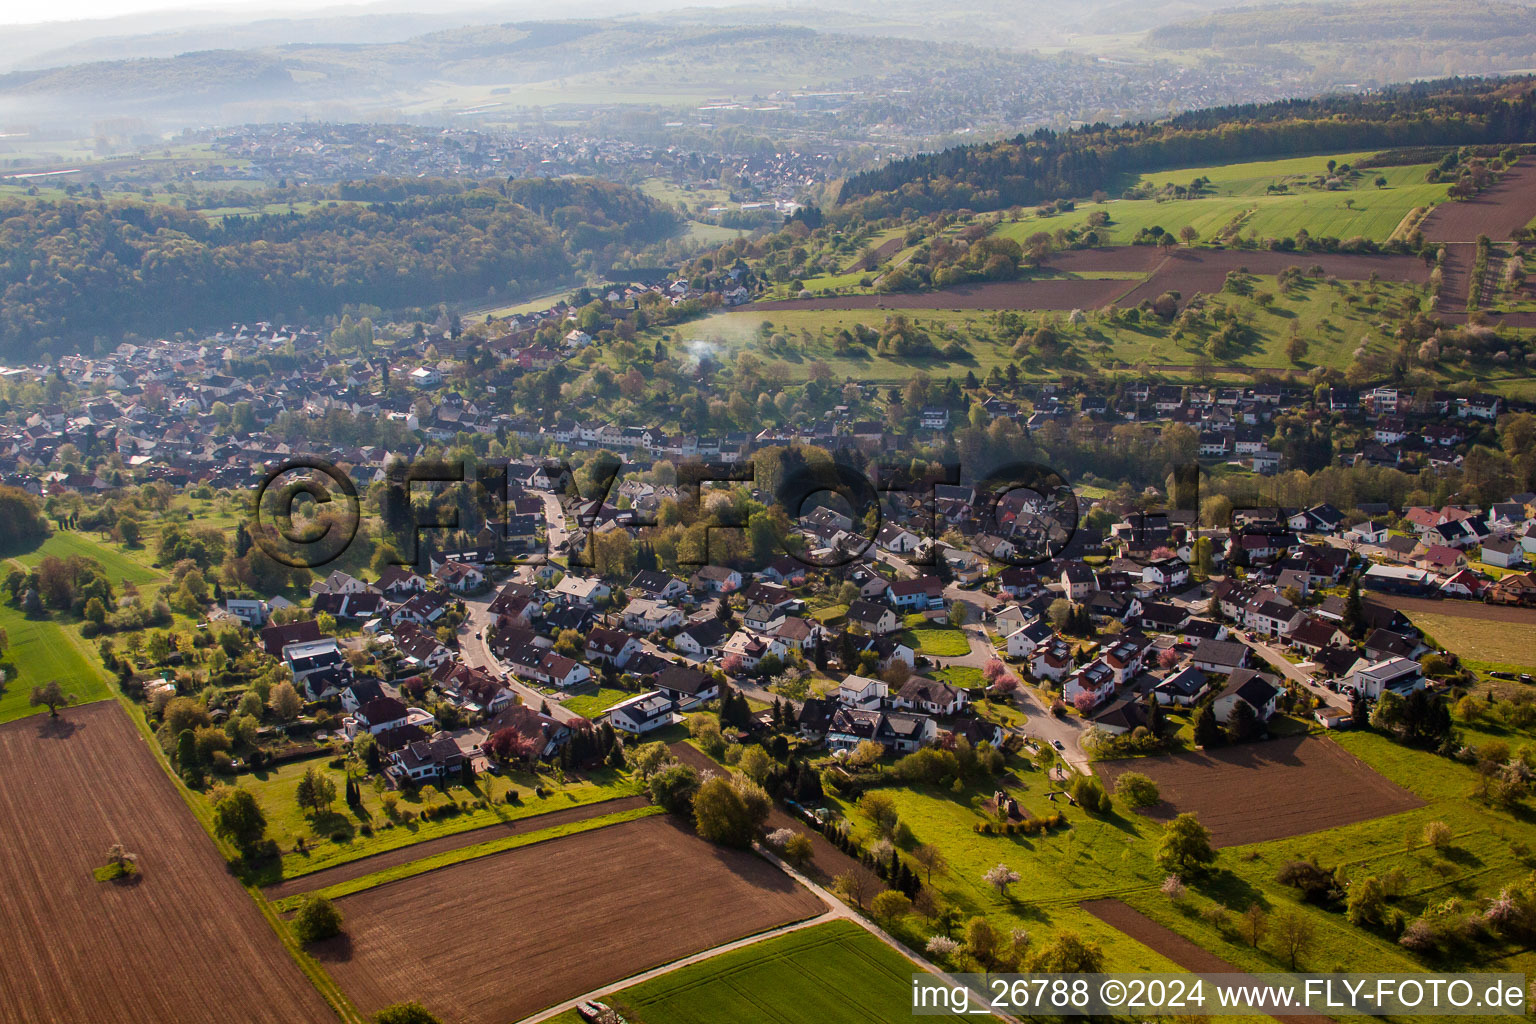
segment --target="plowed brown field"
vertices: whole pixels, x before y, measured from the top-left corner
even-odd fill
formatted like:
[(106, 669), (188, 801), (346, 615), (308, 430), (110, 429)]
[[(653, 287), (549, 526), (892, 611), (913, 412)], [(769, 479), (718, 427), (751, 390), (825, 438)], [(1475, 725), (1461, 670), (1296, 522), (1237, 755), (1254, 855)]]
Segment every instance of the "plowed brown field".
[(1498, 183), (1470, 200), (1446, 201), (1437, 206), (1425, 219), (1421, 227), (1425, 239), (1432, 242), (1454, 242), (1475, 243), (1479, 235), (1486, 235), (1493, 241), (1508, 240), (1515, 229), (1529, 225), (1536, 216), (1536, 162), (1527, 156), (1503, 175)]
[(667, 817), (652, 817), (502, 853), (371, 889), (336, 901), (346, 920), (346, 935), (316, 949), (316, 954), (360, 1009), (370, 1014), (394, 1002), (415, 999), (442, 1018), (464, 1024), (500, 1024), (672, 960), (821, 912), (823, 903), (754, 853), (712, 847)]
[(1210, 833), (1215, 846), (1233, 846), (1303, 834), (1392, 814), (1422, 806), (1423, 800), (1381, 776), (1330, 740), (1310, 736), (1243, 745), (1207, 752), (1118, 760), (1098, 765), (1110, 788), (1121, 773), (1135, 771), (1151, 777), (1159, 787), (1162, 802), (1141, 812), (1157, 820), (1168, 820), (1180, 812), (1194, 812)]
[[(298, 969), (271, 928), (225, 864), (117, 702), (107, 701), (64, 711), (57, 721), (42, 715), (0, 726), (0, 859), (8, 875), (0, 893), (0, 1018), (11, 1024), (285, 1024), (335, 1021), (334, 1013)], [(135, 884), (97, 882), (93, 876), (114, 841), (137, 853), (141, 872)]]

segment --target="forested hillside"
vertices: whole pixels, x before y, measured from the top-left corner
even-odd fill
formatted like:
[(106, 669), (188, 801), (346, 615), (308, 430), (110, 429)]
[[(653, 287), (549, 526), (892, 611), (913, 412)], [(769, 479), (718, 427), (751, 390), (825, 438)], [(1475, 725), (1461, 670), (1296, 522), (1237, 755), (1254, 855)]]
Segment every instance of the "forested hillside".
[[(676, 217), (638, 192), (604, 183), (560, 182), (544, 191), (535, 183), (449, 185), (384, 181), (351, 187), (351, 195), (391, 195), (394, 201), (320, 203), (308, 211), (227, 218), (219, 223), (175, 207), (127, 201), (0, 199), (0, 355), (21, 358), (78, 348), (99, 336), (114, 338), (126, 330), (145, 334), (226, 324), (232, 320), (333, 312), (348, 304), (373, 304), (389, 310), (492, 295), (513, 297), (568, 281), (580, 268), (601, 267), (676, 230)], [(516, 201), (520, 196), (540, 204), (537, 212)]]
[(1120, 177), (1165, 168), (1351, 149), (1499, 144), (1536, 141), (1536, 79), (1525, 77), (1492, 81), (1451, 80), (1398, 87), (1374, 93), (1215, 108), (1180, 115), (1166, 121), (1112, 127), (1100, 124), (1062, 134), (1044, 130), (1005, 141), (957, 148), (901, 159), (846, 179), (838, 203), (871, 217), (959, 208), (987, 210), (1085, 195), (1112, 188)]

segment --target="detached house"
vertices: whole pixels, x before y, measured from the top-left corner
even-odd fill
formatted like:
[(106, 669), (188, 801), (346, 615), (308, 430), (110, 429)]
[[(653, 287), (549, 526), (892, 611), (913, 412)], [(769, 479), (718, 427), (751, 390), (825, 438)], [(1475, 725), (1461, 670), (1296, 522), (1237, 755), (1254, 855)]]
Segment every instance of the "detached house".
[(626, 628), (643, 633), (651, 633), (680, 626), (684, 620), (683, 612), (677, 607), (647, 598), (637, 598), (629, 603), (623, 610), (623, 621)]
[(656, 675), (656, 685), (658, 691), (673, 702), (678, 711), (687, 711), (719, 696), (719, 686), (713, 677), (692, 667), (674, 664), (668, 666)]
[(894, 706), (927, 712), (931, 714), (947, 716), (955, 714), (964, 708), (967, 700), (966, 692), (947, 683), (920, 676), (912, 676), (906, 681), (893, 699)]
[(465, 760), (463, 753), (453, 739), (445, 733), (437, 733), (429, 739), (417, 740), (389, 754), (385, 773), (396, 785), (432, 781), (448, 777), (460, 771)]
[(674, 702), (659, 690), (641, 694), (614, 705), (606, 714), (615, 729), (639, 736), (682, 721), (681, 717), (676, 711)]
[(610, 663), (617, 667), (621, 668), (637, 653), (643, 649), (637, 639), (628, 633), (619, 630), (597, 627), (589, 632), (586, 644), (586, 656), (588, 661)]
[(936, 577), (930, 576), (921, 576), (913, 579), (892, 582), (887, 588), (887, 597), (892, 607), (898, 611), (925, 611), (943, 606), (943, 582)]
[(888, 607), (864, 600), (857, 600), (849, 608), (845, 617), (847, 622), (851, 625), (857, 626), (872, 634), (881, 635), (893, 632), (899, 627), (899, 621), (895, 613)]
[(1213, 702), (1212, 709), (1217, 721), (1224, 724), (1228, 722), (1238, 702), (1245, 703), (1253, 710), (1258, 721), (1265, 722), (1274, 714), (1281, 689), (1275, 676), (1246, 669), (1238, 669), (1230, 675), (1227, 684)]

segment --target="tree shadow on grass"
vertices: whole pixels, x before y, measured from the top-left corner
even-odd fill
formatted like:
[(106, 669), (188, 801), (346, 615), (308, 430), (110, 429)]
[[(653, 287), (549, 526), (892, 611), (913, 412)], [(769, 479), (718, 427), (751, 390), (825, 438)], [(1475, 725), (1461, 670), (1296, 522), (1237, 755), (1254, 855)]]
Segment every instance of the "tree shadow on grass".
[(1203, 878), (1192, 883), (1192, 887), (1223, 904), (1235, 912), (1240, 912), (1255, 903), (1267, 909), (1269, 901), (1263, 892), (1245, 879), (1226, 868), (1217, 868)]

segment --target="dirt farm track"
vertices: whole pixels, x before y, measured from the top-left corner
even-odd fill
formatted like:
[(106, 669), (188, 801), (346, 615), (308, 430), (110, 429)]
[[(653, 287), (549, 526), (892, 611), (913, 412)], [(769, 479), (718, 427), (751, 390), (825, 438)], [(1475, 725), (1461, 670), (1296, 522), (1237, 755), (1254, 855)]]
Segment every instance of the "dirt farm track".
[(1141, 813), (1157, 820), (1168, 820), (1180, 812), (1194, 812), (1210, 832), (1214, 846), (1234, 846), (1303, 834), (1380, 817), (1422, 806), (1420, 798), (1386, 779), (1328, 739), (1308, 736), (1249, 744), (1207, 752), (1119, 760), (1099, 765), (1109, 788), (1120, 774), (1133, 771), (1145, 774), (1157, 782), (1163, 801)]
[[(285, 1024), (335, 1021), (335, 1014), (301, 973), (257, 907), (235, 879), (123, 711), (114, 701), (63, 710), (58, 721), (41, 715), (0, 726), (0, 854), (8, 876), (0, 894), (0, 1019), (10, 1024)], [(91, 872), (105, 863), (108, 846), (119, 841), (138, 855), (142, 873), (136, 884), (98, 883)]]
[(586, 991), (725, 942), (814, 916), (824, 909), (819, 899), (756, 854), (710, 846), (668, 817), (650, 817), (494, 855), (371, 889), (336, 901), (346, 920), (347, 935), (315, 948), (315, 954), (360, 1010), (369, 1015), (392, 1003), (415, 998), (442, 1019), (460, 1024), (504, 1024)]

